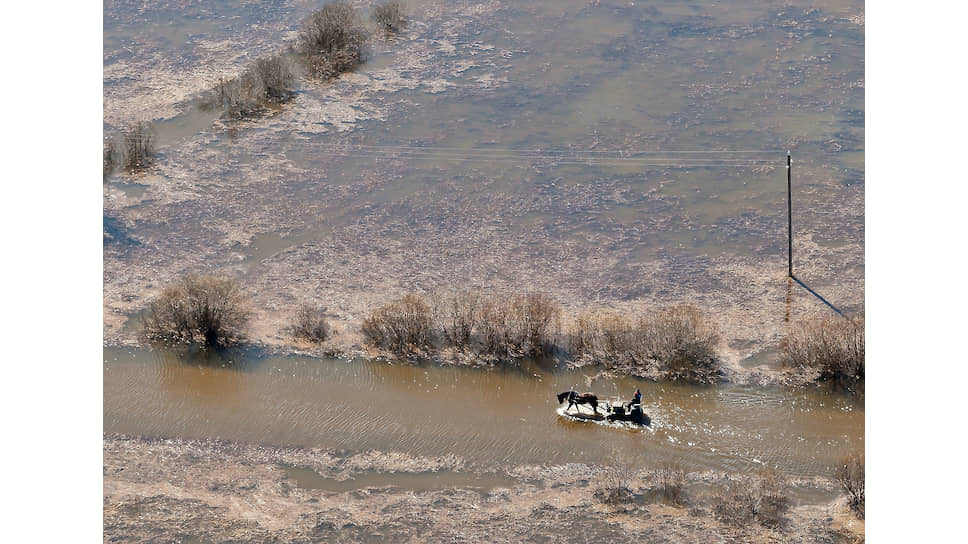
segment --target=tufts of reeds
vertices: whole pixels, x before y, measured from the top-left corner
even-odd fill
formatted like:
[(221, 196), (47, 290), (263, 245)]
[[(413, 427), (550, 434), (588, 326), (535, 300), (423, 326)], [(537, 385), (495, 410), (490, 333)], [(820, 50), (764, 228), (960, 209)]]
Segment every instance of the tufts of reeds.
[(190, 273), (166, 288), (161, 295), (151, 302), (142, 321), (144, 337), (151, 342), (163, 342), (169, 344), (190, 344), (205, 347), (220, 347), (240, 342), (249, 317), (248, 303), (240, 284), (232, 278), (217, 274)]
[(110, 139), (105, 140), (103, 148), (103, 175), (105, 179), (119, 169), (131, 174), (140, 172), (148, 168), (153, 162), (153, 156), (155, 152), (155, 139), (153, 125), (147, 121), (139, 121), (123, 127), (121, 131)]

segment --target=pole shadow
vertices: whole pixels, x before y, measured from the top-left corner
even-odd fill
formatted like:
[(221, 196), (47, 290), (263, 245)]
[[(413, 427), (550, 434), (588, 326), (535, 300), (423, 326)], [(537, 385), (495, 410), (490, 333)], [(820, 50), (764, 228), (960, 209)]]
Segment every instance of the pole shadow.
[(828, 301), (822, 296), (815, 291), (795, 276), (791, 275), (790, 278), (791, 278), (802, 287), (835, 312), (842, 317), (847, 318), (847, 317), (843, 312)]

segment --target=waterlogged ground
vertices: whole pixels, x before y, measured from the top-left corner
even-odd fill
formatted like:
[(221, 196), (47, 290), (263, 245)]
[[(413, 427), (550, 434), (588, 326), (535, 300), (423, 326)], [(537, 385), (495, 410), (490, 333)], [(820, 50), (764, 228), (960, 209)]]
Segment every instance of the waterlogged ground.
[(397, 542), (646, 542), (669, 543), (722, 542), (802, 543), (863, 541), (864, 523), (846, 514), (843, 502), (836, 499), (830, 480), (791, 480), (791, 506), (778, 528), (766, 528), (756, 523), (724, 524), (710, 515), (715, 503), (714, 490), (729, 481), (729, 475), (711, 472), (689, 474), (682, 491), (686, 506), (665, 505), (647, 471), (633, 471), (628, 481), (633, 493), (631, 502), (614, 505), (603, 504), (595, 494), (610, 481), (609, 470), (582, 464), (550, 466), (524, 465), (487, 470), (454, 457), (432, 458), (374, 452), (351, 454), (329, 450), (251, 445), (212, 440), (157, 439), (110, 434), (104, 438), (104, 540), (114, 542)]
[[(318, 5), (312, 2), (105, 2), (104, 118), (106, 131), (137, 118), (159, 123), (159, 161), (144, 176), (115, 176), (104, 184), (104, 333), (107, 343), (134, 343), (136, 326), (125, 322), (174, 278), (196, 268), (226, 270), (244, 280), (254, 299), (253, 338), (269, 344), (287, 343), (283, 330), (297, 305), (312, 299), (326, 307), (338, 333), (332, 343), (343, 350), (359, 344), (358, 321), (373, 307), (406, 292), (467, 285), (493, 291), (548, 292), (571, 312), (600, 305), (634, 312), (656, 304), (692, 302), (716, 317), (724, 332), (723, 352), (736, 370), (774, 367), (771, 350), (783, 333), (787, 314), (794, 321), (831, 312), (796, 284), (788, 299), (786, 278), (785, 151), (794, 154), (796, 269), (801, 280), (847, 314), (864, 309), (864, 10), (862, 2), (576, 2), (555, 0), (532, 2), (410, 1), (411, 25), (398, 39), (373, 41), (373, 58), (361, 69), (327, 86), (301, 82), (294, 102), (261, 119), (228, 126), (191, 107), (191, 99), (220, 78), (235, 75), (254, 59), (291, 43), (302, 19)], [(619, 152), (649, 160), (622, 163), (584, 160), (598, 152)], [(590, 152), (577, 161), (551, 158), (563, 150)], [(748, 154), (709, 151), (768, 151)]]

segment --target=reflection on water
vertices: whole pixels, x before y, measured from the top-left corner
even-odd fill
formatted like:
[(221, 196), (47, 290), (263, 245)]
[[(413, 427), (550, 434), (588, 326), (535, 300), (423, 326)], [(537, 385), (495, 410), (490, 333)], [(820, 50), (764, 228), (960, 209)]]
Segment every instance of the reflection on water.
[(508, 371), (287, 357), (222, 356), (201, 365), (197, 359), (185, 362), (168, 352), (104, 349), (104, 430), (108, 432), (198, 438), (214, 437), (251, 442), (354, 450), (374, 449), (432, 456), (454, 454), (482, 464), (596, 462), (619, 458), (642, 468), (662, 461), (681, 462), (691, 470), (711, 469), (744, 470), (771, 466), (793, 475), (831, 474), (835, 465), (849, 450), (863, 447), (864, 403), (837, 394), (730, 386), (707, 388), (644, 383), (626, 379), (596, 381), (588, 388), (605, 398), (623, 398), (641, 386), (646, 413), (652, 418), (652, 426), (616, 428), (571, 422), (558, 416), (555, 394), (585, 382), (585, 376), (536, 364)]

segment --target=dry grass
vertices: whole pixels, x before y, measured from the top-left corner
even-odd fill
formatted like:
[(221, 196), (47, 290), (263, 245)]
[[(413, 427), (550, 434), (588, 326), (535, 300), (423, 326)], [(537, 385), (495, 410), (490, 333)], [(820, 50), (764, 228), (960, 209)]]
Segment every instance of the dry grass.
[(325, 317), (323, 309), (311, 304), (307, 304), (302, 306), (298, 311), (291, 326), (291, 332), (294, 337), (319, 343), (324, 342), (330, 335), (330, 327)]
[(607, 311), (582, 315), (577, 320), (570, 336), (572, 353), (575, 358), (602, 364), (610, 368), (638, 369), (655, 372), (661, 379), (679, 380), (697, 383), (708, 383), (718, 380), (718, 367), (715, 347), (718, 342), (716, 327), (706, 319), (700, 311), (694, 307), (681, 305), (663, 308), (634, 322), (622, 316)]
[(366, 61), (368, 34), (356, 12), (349, 4), (338, 2), (325, 5), (306, 19), (299, 35), (297, 49), (301, 54), (310, 77), (321, 79), (330, 79), (354, 68)]
[(851, 319), (835, 318), (807, 322), (798, 330), (793, 331), (781, 343), (782, 356), (786, 364), (811, 370), (817, 373), (817, 379), (821, 381), (834, 381), (849, 388), (858, 382), (864, 380), (865, 372), (865, 329), (864, 316)]
[(756, 521), (766, 527), (778, 528), (784, 521), (783, 517), (790, 505), (786, 480), (776, 472), (768, 472), (763, 474), (746, 476), (732, 480), (714, 496), (713, 512), (720, 521), (740, 526)]
[(229, 345), (241, 341), (250, 314), (247, 301), (240, 284), (236, 280), (222, 275), (190, 273), (175, 283), (167, 287), (160, 296), (151, 302), (143, 320), (143, 334), (148, 341), (159, 341), (171, 344), (192, 344), (210, 347)]
[(864, 519), (865, 515), (865, 458), (863, 453), (850, 454), (839, 469), (837, 473), (837, 479), (847, 494), (848, 498), (848, 503), (850, 507), (860, 519)]
[(264, 112), (270, 105), (287, 103), (293, 96), (292, 85), (295, 78), (294, 67), (289, 55), (282, 54), (259, 59), (239, 76), (228, 80), (221, 79), (210, 94), (201, 101), (202, 108), (221, 110), (224, 117), (239, 119), (254, 117)]
[(407, 24), (407, 18), (403, 7), (400, 2), (394, 0), (390, 0), (374, 7), (370, 15), (371, 20), (386, 32), (396, 33), (404, 29)]
[(430, 308), (421, 295), (409, 294), (398, 300), (381, 307), (363, 320), (361, 329), (366, 341), (373, 345), (390, 351), (398, 355), (411, 356), (422, 354), (431, 347), (432, 331), (432, 316)]

